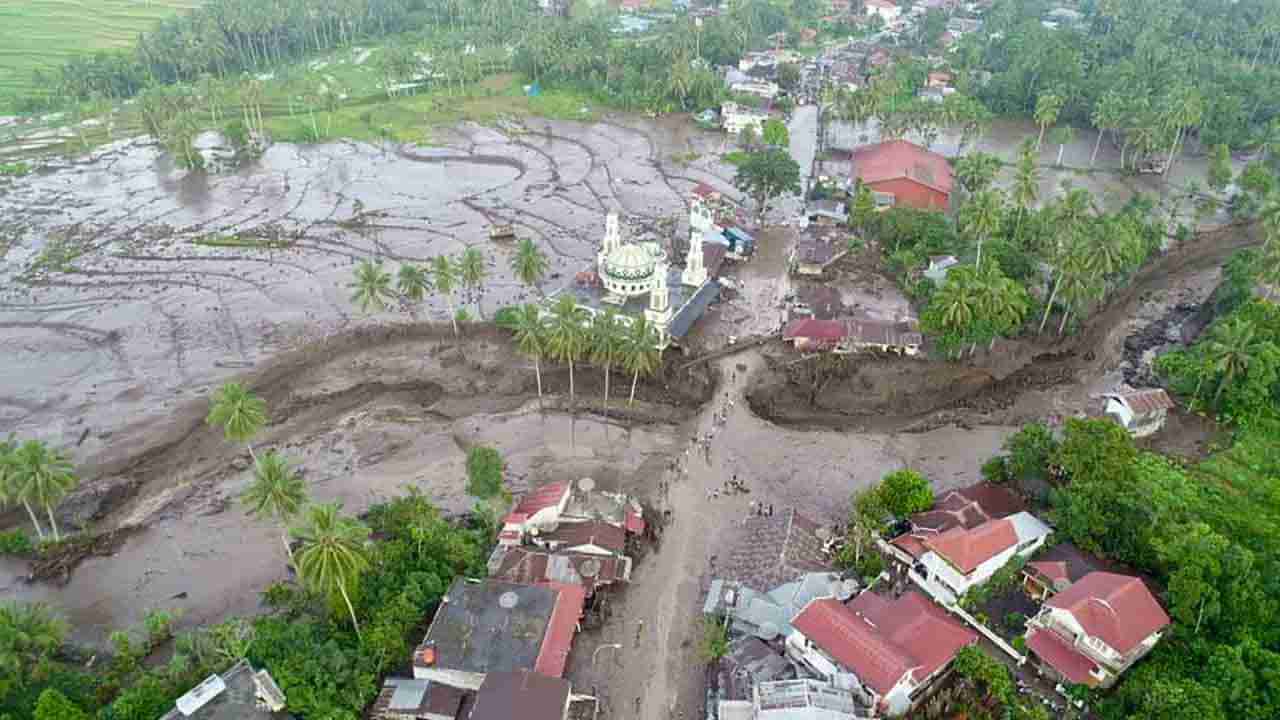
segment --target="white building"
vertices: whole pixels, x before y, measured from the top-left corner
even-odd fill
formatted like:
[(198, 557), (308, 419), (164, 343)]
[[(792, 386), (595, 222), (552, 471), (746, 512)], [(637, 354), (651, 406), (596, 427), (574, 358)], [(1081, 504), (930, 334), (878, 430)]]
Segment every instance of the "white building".
[(757, 135), (762, 135), (764, 123), (770, 118), (768, 113), (752, 108), (732, 103), (725, 103), (721, 109), (722, 128), (730, 135), (737, 135), (747, 126), (753, 127)]
[(1028, 512), (1021, 512), (1004, 518), (988, 521), (970, 529), (957, 527), (921, 540), (925, 551), (910, 572), (911, 579), (938, 601), (950, 605), (970, 589), (983, 583), (1016, 556), (1028, 557), (1041, 546), (1053, 530)]
[(757, 96), (769, 100), (776, 98), (782, 89), (775, 83), (768, 81), (751, 80), (738, 82), (731, 84), (730, 88), (733, 92), (747, 94)]
[(1166, 421), (1167, 411), (1175, 405), (1163, 389), (1148, 389), (1109, 393), (1102, 395), (1106, 402), (1105, 413), (1113, 418), (1133, 436), (1139, 438), (1148, 436), (1159, 430)]
[(1170, 620), (1148, 588), (1139, 578), (1104, 572), (1092, 572), (1048, 600), (1037, 615), (1027, 623), (1027, 649), (1038, 659), (1041, 671), (1062, 682), (1108, 687), (1131, 666), (1154, 648)]
[(857, 704), (869, 708), (874, 716), (903, 714), (910, 710), (926, 695), (933, 682), (943, 675), (959, 649), (977, 642), (977, 635), (917, 592), (909, 592), (892, 601), (867, 590), (846, 605), (830, 597), (811, 601), (793, 621), (794, 631), (786, 638), (785, 649), (790, 659), (833, 687), (850, 693)]
[(868, 16), (879, 15), (886, 25), (891, 24), (902, 16), (902, 9), (892, 0), (864, 0), (864, 4)]

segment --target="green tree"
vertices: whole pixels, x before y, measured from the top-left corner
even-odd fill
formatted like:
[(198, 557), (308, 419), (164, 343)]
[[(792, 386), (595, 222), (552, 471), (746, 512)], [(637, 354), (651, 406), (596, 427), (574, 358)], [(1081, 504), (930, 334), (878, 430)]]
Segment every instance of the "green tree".
[(769, 201), (785, 193), (800, 193), (800, 167), (786, 150), (773, 148), (751, 154), (738, 168), (734, 180), (734, 187), (753, 198), (757, 205), (757, 213), (762, 223), (767, 210)]
[(206, 424), (222, 429), (226, 439), (232, 442), (244, 443), (256, 462), (256, 456), (250, 442), (266, 423), (267, 419), (265, 402), (238, 383), (227, 382), (214, 394), (206, 420)]
[(31, 498), (24, 495), (24, 489), (20, 486), (14, 460), (14, 454), (18, 447), (12, 437), (6, 440), (0, 441), (0, 507), (7, 507), (13, 502), (22, 503), (39, 537), (43, 539), (44, 533), (40, 523), (31, 503)]
[(1233, 174), (1229, 148), (1224, 144), (1217, 144), (1212, 150), (1207, 177), (1207, 182), (1210, 188), (1219, 193), (1224, 192), (1231, 182)]
[(294, 564), (294, 556), (288, 540), (288, 525), (297, 515), (307, 500), (307, 491), (305, 482), (300, 475), (290, 468), (287, 458), (274, 451), (270, 451), (254, 462), (254, 479), (241, 497), (249, 514), (260, 519), (277, 522), (281, 527), (281, 540), (290, 563)]
[(409, 303), (411, 313), (416, 313), (414, 308), (425, 300), (426, 295), (431, 289), (431, 282), (426, 271), (419, 266), (407, 263), (400, 266), (397, 273), (397, 290)]
[(1052, 93), (1044, 93), (1037, 98), (1034, 114), (1034, 119), (1040, 129), (1035, 147), (1037, 152), (1041, 149), (1043, 140), (1048, 127), (1056, 123), (1060, 112), (1063, 107), (1064, 101), (1059, 95)]
[(432, 258), (432, 278), (437, 291), (444, 296), (455, 336), (459, 334), (456, 311), (453, 302), (453, 294), (459, 283), (459, 271), (452, 259), (446, 255), (440, 255)]
[(1214, 329), (1206, 351), (1220, 377), (1219, 383), (1214, 396), (1214, 405), (1218, 407), (1223, 391), (1236, 380), (1247, 375), (1250, 367), (1262, 350), (1261, 344), (1256, 337), (1256, 328), (1250, 321), (1239, 318), (1232, 318), (1218, 325)]
[(999, 158), (991, 154), (983, 152), (974, 152), (965, 155), (955, 161), (955, 173), (966, 193), (972, 196), (989, 188), (993, 182), (1001, 166)]
[(728, 654), (730, 644), (728, 630), (728, 620), (722, 621), (716, 618), (704, 618), (702, 639), (699, 649), (699, 654), (702, 660), (707, 663), (715, 663)]
[(486, 500), (500, 495), (504, 492), (503, 480), (505, 469), (505, 464), (497, 450), (486, 446), (477, 446), (469, 449), (466, 462), (467, 480), (467, 494)]
[(574, 370), (575, 365), (588, 350), (588, 336), (585, 324), (584, 312), (571, 295), (562, 295), (552, 308), (548, 336), (548, 348), (553, 358), (568, 365), (570, 384), (570, 402), (573, 403), (575, 395)]
[(33, 720), (89, 720), (89, 715), (58, 690), (54, 688), (48, 688), (41, 693), (38, 699), (33, 716)]
[(1109, 420), (1085, 420), (1072, 418), (1067, 421), (1065, 435), (1055, 454), (1054, 463), (1061, 466), (1066, 474), (1072, 481), (1085, 483), (1107, 481), (1118, 482), (1125, 478), (1132, 478), (1137, 452), (1129, 435), (1122, 427)]
[(1015, 236), (1021, 237), (1021, 229), (1023, 221), (1028, 211), (1033, 208), (1039, 197), (1040, 176), (1035, 151), (1028, 139), (1021, 147), (1015, 173), (1012, 191), (1012, 197), (1019, 210), (1018, 222), (1015, 231)]
[(749, 151), (754, 148), (758, 140), (758, 136), (754, 126), (747, 124), (739, 131), (738, 142), (741, 147)]
[(788, 92), (792, 92), (798, 87), (800, 80), (800, 69), (798, 65), (794, 63), (785, 63), (778, 66), (776, 71), (778, 85)]
[(293, 528), (292, 535), (302, 543), (295, 558), (299, 575), (305, 585), (332, 598), (340, 597), (344, 602), (356, 633), (360, 636), (360, 628), (350, 596), (357, 587), (363, 572), (369, 565), (366, 547), (370, 533), (369, 528), (355, 519), (342, 517), (340, 503), (312, 505), (308, 507), (304, 526)]
[(588, 332), (588, 349), (592, 362), (604, 368), (604, 414), (608, 416), (608, 405), (611, 370), (622, 354), (625, 342), (624, 328), (620, 324), (616, 314), (611, 308), (594, 316)]
[(787, 148), (789, 145), (789, 132), (787, 126), (780, 119), (772, 118), (765, 122), (763, 126), (762, 139), (765, 145), (772, 148)]
[(41, 603), (22, 603), (15, 601), (0, 601), (0, 670), (12, 672), (22, 681), (34, 676), (59, 651), (70, 629), (68, 624), (54, 613), (50, 607)]
[(897, 517), (901, 518), (930, 509), (934, 503), (934, 495), (929, 481), (917, 471), (903, 469), (889, 473), (884, 477), (878, 488), (881, 502), (887, 511)]
[(348, 285), (352, 290), (351, 300), (364, 312), (368, 312), (371, 307), (377, 310), (385, 310), (388, 306), (392, 295), (391, 284), (391, 275), (382, 268), (381, 262), (365, 259), (358, 264), (355, 270), (353, 282)]
[(622, 354), (622, 363), (625, 369), (633, 374), (628, 405), (633, 404), (640, 375), (648, 376), (655, 373), (660, 363), (660, 353), (657, 348), (658, 338), (653, 326), (646, 317), (642, 316), (635, 319), (627, 329)]
[(869, 231), (877, 215), (877, 209), (874, 197), (869, 186), (860, 183), (855, 193), (850, 216), (850, 223), (857, 232), (865, 233)]
[(540, 360), (548, 351), (548, 328), (540, 308), (533, 304), (525, 304), (516, 309), (504, 324), (507, 329), (513, 332), (518, 351), (522, 354), (533, 359), (539, 399), (543, 394), (540, 367)]
[[(11, 455), (13, 482), (17, 489), (17, 494), (30, 514), (32, 505), (38, 505), (44, 508), (50, 523), (53, 539), (61, 540), (53, 509), (67, 493), (71, 491), (79, 482), (69, 458), (63, 452), (50, 449), (44, 442), (32, 440), (23, 443), (14, 450)], [(41, 529), (36, 525), (38, 534)]]
[(976, 240), (977, 252), (975, 269), (981, 270), (982, 252), (984, 241), (999, 232), (1003, 216), (1003, 195), (997, 190), (984, 190), (975, 195), (965, 204), (960, 213), (963, 226), (966, 232)]
[(459, 278), (462, 284), (475, 298), (476, 308), (479, 317), (482, 321), (484, 317), (481, 303), (481, 299), (487, 275), (487, 269), (484, 255), (478, 248), (468, 247), (461, 255), (457, 264)]
[(1037, 422), (1026, 425), (1005, 440), (1002, 448), (1009, 454), (1007, 466), (1012, 478), (1019, 480), (1047, 481), (1049, 477), (1049, 466), (1056, 453), (1058, 444), (1049, 428), (1042, 423)]
[(549, 262), (545, 254), (530, 238), (522, 238), (518, 244), (516, 250), (511, 259), (511, 267), (515, 276), (520, 282), (538, 291), (541, 296), (540, 284), (549, 268)]

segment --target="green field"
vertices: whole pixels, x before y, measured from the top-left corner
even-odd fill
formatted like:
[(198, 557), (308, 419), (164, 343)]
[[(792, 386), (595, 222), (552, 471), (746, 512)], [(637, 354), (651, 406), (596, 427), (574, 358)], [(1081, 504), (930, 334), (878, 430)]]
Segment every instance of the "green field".
[(32, 81), (32, 71), (38, 68), (54, 69), (76, 53), (129, 46), (140, 32), (151, 29), (159, 20), (179, 11), (201, 5), (200, 0), (0, 0), (0, 106), (4, 105), (4, 98), (26, 90)]

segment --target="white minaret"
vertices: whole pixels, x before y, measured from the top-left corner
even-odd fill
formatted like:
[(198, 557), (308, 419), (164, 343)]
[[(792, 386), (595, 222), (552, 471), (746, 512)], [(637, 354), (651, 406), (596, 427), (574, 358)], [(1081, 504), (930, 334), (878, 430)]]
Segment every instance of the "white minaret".
[(689, 251), (681, 278), (683, 286), (700, 287), (707, 281), (708, 275), (704, 263), (703, 245), (702, 234), (695, 230), (691, 232)]
[(620, 235), (619, 220), (616, 212), (611, 212), (607, 214), (606, 223), (606, 230), (602, 245), (597, 258), (597, 271), (603, 274), (606, 260), (611, 253), (622, 244)]
[(655, 313), (669, 312), (669, 295), (668, 280), (669, 268), (665, 260), (660, 260), (654, 268), (654, 278), (650, 293), (650, 305), (649, 309)]

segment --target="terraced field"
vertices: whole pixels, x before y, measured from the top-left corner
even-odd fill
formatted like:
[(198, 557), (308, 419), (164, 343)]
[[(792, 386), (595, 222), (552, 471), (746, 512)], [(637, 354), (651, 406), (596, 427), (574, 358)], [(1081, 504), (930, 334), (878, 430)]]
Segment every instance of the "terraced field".
[(178, 11), (198, 6), (202, 0), (6, 0), (0, 3), (0, 111), (14, 94), (24, 92), (32, 82), (32, 71), (38, 68), (55, 68), (77, 52), (127, 47), (140, 32), (150, 29), (157, 21)]

